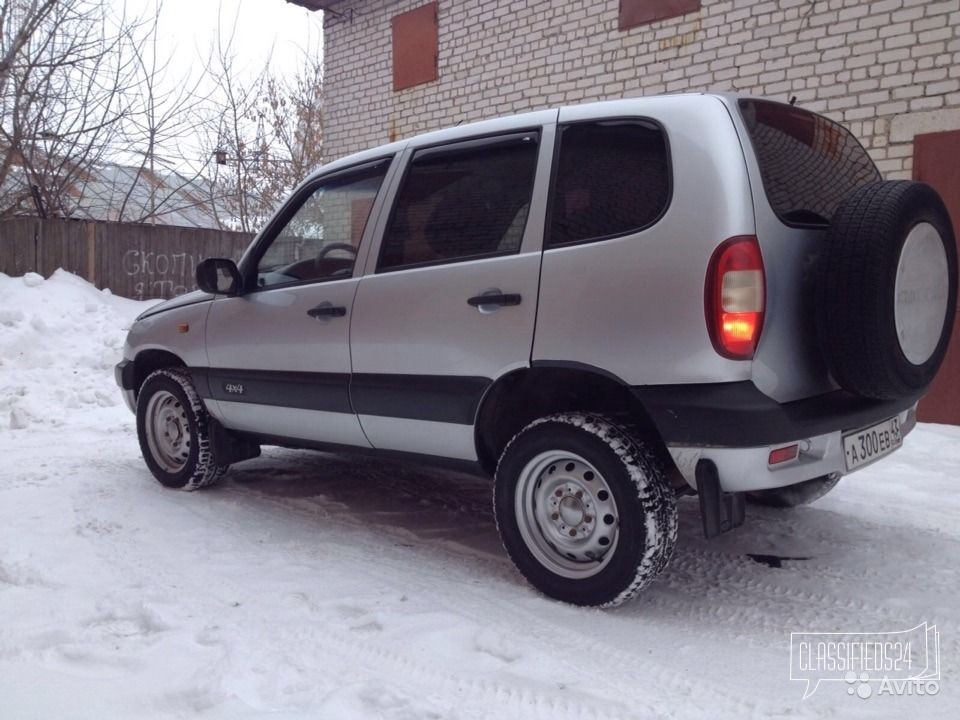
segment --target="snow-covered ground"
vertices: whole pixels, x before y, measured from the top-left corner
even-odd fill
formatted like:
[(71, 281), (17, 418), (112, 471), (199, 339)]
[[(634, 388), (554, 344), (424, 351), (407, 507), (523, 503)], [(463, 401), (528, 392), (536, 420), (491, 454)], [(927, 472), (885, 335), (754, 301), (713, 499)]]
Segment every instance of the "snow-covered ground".
[[(847, 478), (823, 501), (792, 512), (749, 509), (747, 525), (713, 542), (701, 540), (696, 502), (682, 501), (680, 542), (672, 566), (639, 600), (614, 611), (581, 610), (538, 597), (521, 579), (500, 548), (491, 515), (489, 484), (478, 479), (367, 460), (275, 449), (235, 468), (218, 487), (192, 494), (163, 490), (142, 463), (131, 417), (111, 377), (126, 327), (145, 305), (112, 296), (60, 271), (50, 279), (0, 277), (0, 718), (391, 718), (565, 718), (956, 717), (960, 699), (960, 428), (921, 425), (895, 457)], [(843, 683), (826, 683), (803, 701), (804, 684), (788, 680), (790, 631), (902, 631), (926, 621), (939, 626), (943, 675), (938, 696), (857, 698)], [(796, 557), (777, 568), (749, 558), (750, 554)]]

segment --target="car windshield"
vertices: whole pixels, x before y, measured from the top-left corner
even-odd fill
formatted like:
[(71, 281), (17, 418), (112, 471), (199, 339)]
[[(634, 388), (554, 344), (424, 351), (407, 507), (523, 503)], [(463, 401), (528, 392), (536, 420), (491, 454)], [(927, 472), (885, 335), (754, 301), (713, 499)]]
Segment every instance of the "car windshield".
[(763, 100), (740, 100), (739, 107), (757, 158), (766, 195), (773, 210), (784, 223), (791, 225), (824, 225), (829, 223), (837, 207), (850, 192), (863, 185), (882, 180), (881, 175), (866, 151), (851, 132), (839, 124), (816, 114), (788, 105)]

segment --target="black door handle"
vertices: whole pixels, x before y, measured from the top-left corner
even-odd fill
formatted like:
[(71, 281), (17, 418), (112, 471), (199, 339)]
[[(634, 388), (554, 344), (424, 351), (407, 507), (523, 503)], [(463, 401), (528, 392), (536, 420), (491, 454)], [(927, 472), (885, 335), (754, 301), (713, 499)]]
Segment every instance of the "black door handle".
[(498, 293), (494, 294), (480, 295), (472, 297), (467, 300), (468, 304), (475, 307), (490, 305), (507, 306), (515, 306), (521, 304), (521, 295), (514, 293)]
[(346, 315), (346, 308), (342, 306), (335, 306), (328, 302), (324, 302), (307, 311), (308, 315), (314, 318), (342, 317)]

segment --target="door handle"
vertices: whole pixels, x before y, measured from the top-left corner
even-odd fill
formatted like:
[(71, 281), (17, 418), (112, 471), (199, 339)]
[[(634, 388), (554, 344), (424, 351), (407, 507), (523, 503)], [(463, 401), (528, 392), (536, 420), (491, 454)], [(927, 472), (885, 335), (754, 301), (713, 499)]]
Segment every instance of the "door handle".
[(320, 319), (321, 318), (342, 317), (346, 315), (346, 308), (342, 306), (335, 306), (328, 302), (323, 302), (306, 312), (311, 317)]
[(472, 297), (467, 300), (468, 304), (475, 307), (494, 305), (499, 306), (515, 306), (521, 303), (521, 295), (516, 293), (493, 293), (489, 294), (483, 294)]

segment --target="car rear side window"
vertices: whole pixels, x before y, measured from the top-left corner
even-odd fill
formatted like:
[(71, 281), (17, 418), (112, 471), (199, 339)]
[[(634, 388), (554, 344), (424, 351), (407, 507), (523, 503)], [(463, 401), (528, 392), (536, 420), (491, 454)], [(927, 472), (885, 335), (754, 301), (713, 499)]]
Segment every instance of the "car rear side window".
[(846, 128), (826, 118), (795, 107), (769, 101), (741, 100), (739, 106), (757, 158), (766, 195), (772, 209), (783, 222), (790, 225), (821, 225), (828, 224), (839, 204), (853, 190), (863, 185), (881, 180), (880, 173), (864, 148)]
[(450, 145), (423, 149), (414, 154), (399, 191), (384, 240), (377, 271), (454, 262), (468, 259), (516, 253), (520, 247), (528, 215), (537, 161), (539, 134), (534, 131), (489, 138), (480, 138)]
[(670, 196), (670, 172), (666, 139), (663, 130), (651, 121), (634, 119), (570, 124), (561, 128), (559, 152), (552, 191), (550, 226), (547, 246), (554, 246), (604, 239), (638, 231), (655, 223), (668, 207)]

